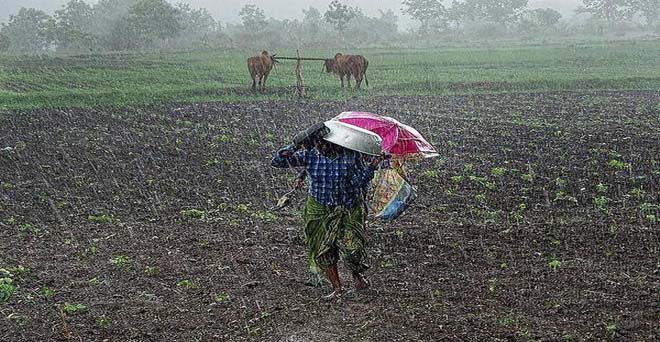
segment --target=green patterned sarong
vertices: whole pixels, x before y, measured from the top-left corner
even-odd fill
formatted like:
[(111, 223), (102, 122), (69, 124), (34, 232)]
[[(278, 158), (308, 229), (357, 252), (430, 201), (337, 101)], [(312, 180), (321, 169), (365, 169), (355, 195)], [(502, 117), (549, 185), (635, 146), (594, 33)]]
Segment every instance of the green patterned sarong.
[(307, 200), (304, 211), (305, 231), (305, 238), (308, 248), (308, 261), (311, 271), (315, 273), (338, 262), (341, 254), (346, 265), (351, 271), (360, 273), (369, 268), (363, 261), (366, 257), (365, 244), (365, 219), (366, 213), (364, 203), (358, 202), (351, 210), (340, 206), (324, 206), (310, 196)]

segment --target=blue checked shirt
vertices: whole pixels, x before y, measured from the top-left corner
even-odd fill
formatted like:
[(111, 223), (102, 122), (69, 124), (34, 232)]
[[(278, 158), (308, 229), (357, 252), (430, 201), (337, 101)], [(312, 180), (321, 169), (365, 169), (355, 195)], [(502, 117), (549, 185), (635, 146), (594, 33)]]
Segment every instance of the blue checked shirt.
[[(276, 152), (270, 165), (281, 168), (298, 167), (306, 167), (309, 184), (309, 194), (321, 204), (328, 206), (335, 206), (340, 205), (350, 209), (363, 197), (369, 183), (373, 179), (375, 169), (364, 162), (360, 153), (348, 150), (338, 155), (333, 159), (322, 155), (315, 149), (294, 152), (294, 146), (288, 146)], [(286, 151), (291, 152), (290, 156), (286, 157), (281, 154)]]

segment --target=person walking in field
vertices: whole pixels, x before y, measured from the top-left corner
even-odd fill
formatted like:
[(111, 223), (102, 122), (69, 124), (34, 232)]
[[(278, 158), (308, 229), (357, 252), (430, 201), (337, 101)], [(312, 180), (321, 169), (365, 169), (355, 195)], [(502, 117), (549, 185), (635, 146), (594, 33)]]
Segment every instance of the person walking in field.
[(365, 195), (369, 182), (373, 179), (374, 173), (381, 161), (380, 152), (380, 137), (370, 132), (339, 122), (328, 121), (320, 130), (326, 132), (307, 139), (306, 148), (301, 150), (302, 144), (290, 145), (279, 150), (273, 156), (271, 165), (280, 168), (305, 167), (309, 184), (309, 192), (303, 215), (305, 226), (304, 230), (310, 264), (318, 266), (323, 272), (333, 287), (333, 292), (323, 298), (335, 299), (343, 292), (337, 266), (341, 255), (345, 264), (351, 272), (356, 290), (366, 289), (370, 285), (363, 274), (369, 267), (364, 263), (366, 256), (365, 220), (366, 216)]

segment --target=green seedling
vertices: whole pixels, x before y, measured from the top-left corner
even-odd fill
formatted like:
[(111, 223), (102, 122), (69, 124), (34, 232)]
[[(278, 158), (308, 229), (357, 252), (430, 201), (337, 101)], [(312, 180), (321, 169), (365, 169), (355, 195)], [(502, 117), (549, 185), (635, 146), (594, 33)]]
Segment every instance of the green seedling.
[(278, 216), (272, 213), (267, 211), (263, 211), (259, 210), (252, 213), (251, 216), (265, 222), (273, 222), (277, 220)]
[(0, 188), (7, 189), (12, 189), (16, 187), (11, 183), (7, 182), (6, 182), (1, 182), (0, 184)]
[(23, 223), (25, 224), (20, 224), (18, 227), (20, 232), (25, 233), (29, 233), (38, 234), (42, 231), (41, 230), (33, 225), (28, 223)]
[(553, 271), (556, 271), (562, 265), (561, 261), (557, 260), (553, 260), (549, 262), (548, 265)]
[(205, 164), (205, 166), (210, 166), (210, 167), (219, 165), (220, 163), (221, 162), (217, 159), (213, 158), (214, 159), (209, 159)]
[(395, 266), (395, 263), (391, 260), (387, 260), (383, 262), (381, 262), (381, 267), (386, 268), (390, 268)]
[(534, 179), (536, 174), (532, 171), (521, 175), (521, 179), (527, 182), (532, 183), (534, 182)]
[(86, 311), (88, 307), (82, 304), (75, 304), (65, 303), (65, 304), (62, 308), (62, 309), (65, 313), (69, 314)]
[(230, 302), (230, 297), (228, 294), (220, 293), (215, 296), (214, 299), (216, 303), (222, 304)]
[(610, 199), (604, 196), (600, 196), (593, 199), (594, 206), (598, 209), (604, 212), (608, 212), (608, 206)]
[(196, 219), (202, 219), (206, 217), (206, 212), (202, 210), (196, 209), (186, 209), (188, 210), (183, 210), (180, 212), (183, 217), (191, 218)]
[(631, 166), (627, 163), (623, 162), (616, 159), (611, 159), (613, 160), (608, 161), (607, 165), (612, 168), (616, 170), (624, 170), (629, 168)]
[(234, 142), (234, 138), (230, 135), (224, 134), (220, 134), (215, 137), (215, 141), (222, 143), (227, 143)]
[(160, 273), (160, 268), (156, 266), (146, 266), (144, 272), (145, 273), (150, 275), (154, 275)]
[(0, 268), (0, 276), (5, 276), (10, 277), (19, 276), (23, 274), (27, 273), (31, 270), (21, 265), (14, 267)]
[(97, 215), (99, 216), (93, 215), (89, 215), (88, 218), (89, 221), (100, 224), (108, 224), (113, 223), (114, 219), (110, 216), (105, 214), (101, 215)]
[(449, 178), (453, 181), (451, 182), (457, 183), (461, 183), (463, 179), (463, 177), (464, 176), (456, 175)]
[(609, 187), (607, 185), (600, 183), (598, 184), (597, 184), (595, 188), (598, 193), (606, 193)]
[(112, 323), (112, 321), (108, 318), (106, 316), (102, 316), (98, 318), (97, 317), (96, 323), (99, 327), (104, 328), (105, 328), (109, 327)]
[(554, 202), (555, 201), (564, 201), (569, 202), (575, 204), (579, 203), (578, 202), (577, 198), (573, 196), (571, 196), (562, 191), (560, 191), (555, 194)]
[(646, 194), (646, 191), (645, 191), (640, 188), (633, 188), (633, 189), (629, 191), (629, 195), (632, 197), (640, 200), (644, 198)]
[(120, 268), (124, 268), (129, 266), (131, 262), (131, 259), (127, 256), (123, 255), (119, 255), (114, 257), (109, 260), (110, 263), (115, 266)]
[(508, 316), (503, 317), (498, 320), (498, 322), (501, 326), (508, 327), (515, 323), (516, 321), (516, 320), (515, 316), (511, 315), (506, 315)]
[(427, 170), (422, 173), (423, 178), (424, 177), (429, 178), (437, 178), (438, 176), (438, 172), (435, 170)]
[(496, 167), (491, 169), (491, 175), (494, 177), (499, 178), (503, 176), (504, 176), (507, 171), (507, 169), (502, 167)]
[(187, 289), (193, 289), (198, 287), (198, 285), (194, 282), (190, 280), (185, 279), (178, 282), (177, 281), (177, 286), (180, 287)]
[(567, 181), (564, 179), (560, 178), (556, 178), (555, 180), (555, 184), (559, 189), (563, 188), (567, 185)]
[(606, 325), (606, 330), (609, 334), (613, 334), (618, 330), (618, 326), (617, 325), (613, 323), (610, 323)]
[(42, 287), (39, 291), (39, 292), (43, 297), (47, 298), (51, 298), (55, 295), (55, 291), (47, 287)]
[(489, 282), (488, 289), (491, 293), (495, 292), (497, 288), (497, 282), (494, 280), (493, 280)]
[(9, 300), (10, 297), (14, 294), (16, 290), (16, 286), (13, 283), (13, 279), (8, 277), (4, 277), (6, 278), (0, 278), (0, 302), (4, 302)]

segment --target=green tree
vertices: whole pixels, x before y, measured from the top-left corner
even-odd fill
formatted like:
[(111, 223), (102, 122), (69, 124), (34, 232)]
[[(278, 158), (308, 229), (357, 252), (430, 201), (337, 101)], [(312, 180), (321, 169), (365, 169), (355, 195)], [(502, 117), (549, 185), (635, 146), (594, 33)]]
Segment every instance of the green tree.
[(6, 41), (3, 43), (8, 51), (19, 52), (41, 52), (48, 49), (53, 42), (53, 34), (54, 28), (53, 19), (43, 11), (31, 8), (21, 8), (17, 14), (10, 16), (8, 23), (3, 23), (0, 31), (0, 35), (5, 36)]
[(633, 10), (641, 14), (645, 19), (647, 26), (652, 27), (660, 20), (660, 0), (630, 0), (630, 4)]
[(324, 15), (325, 20), (330, 24), (338, 31), (343, 33), (347, 26), (348, 22), (352, 20), (352, 19), (361, 15), (361, 11), (355, 7), (350, 7), (342, 3), (338, 0), (333, 0), (329, 5), (328, 9)]
[(516, 22), (523, 14), (528, 4), (528, 0), (466, 0), (462, 3), (455, 1), (454, 4), (457, 6), (462, 7), (461, 12), (468, 19), (482, 21), (493, 22), (501, 24), (510, 24)]
[(249, 31), (259, 31), (265, 28), (267, 24), (266, 18), (263, 10), (255, 5), (246, 5), (239, 11), (239, 16), (241, 17), (242, 23), (245, 29)]
[(425, 34), (430, 32), (432, 28), (437, 28), (442, 26), (446, 26), (446, 21), (447, 11), (443, 4), (438, 0), (405, 0), (401, 2), (405, 7), (402, 12), (411, 16), (411, 17), (420, 22), (420, 32)]
[(55, 31), (54, 35), (57, 41), (58, 49), (70, 49), (79, 50), (85, 48), (91, 48), (94, 44), (95, 38), (92, 32), (93, 11), (91, 6), (81, 0), (70, 0), (63, 8), (55, 12), (54, 18), (55, 22)]
[(178, 11), (170, 4), (164, 0), (141, 0), (129, 9), (127, 20), (128, 26), (133, 35), (133, 39), (137, 39), (138, 47), (152, 47), (155, 41), (170, 38), (176, 38), (180, 32), (182, 28), (177, 19)]
[(594, 19), (604, 19), (608, 24), (612, 25), (615, 23), (629, 19), (634, 13), (634, 8), (631, 0), (583, 0), (583, 5), (577, 9), (578, 13), (590, 13)]
[(219, 35), (221, 27), (206, 9), (192, 9), (189, 4), (180, 3), (176, 5), (177, 15), (177, 20), (181, 28), (181, 31), (178, 38), (178, 45), (192, 46), (201, 45), (207, 46)]
[(97, 39), (100, 45), (106, 49), (124, 49), (128, 48), (132, 39), (130, 36), (131, 32), (128, 27), (127, 17), (131, 6), (135, 5), (140, 0), (100, 0), (92, 7), (93, 13), (93, 18), (92, 33)]
[(212, 32), (217, 29), (217, 23), (210, 13), (205, 8), (193, 9), (190, 5), (183, 3), (176, 4), (177, 20), (184, 31), (192, 33), (197, 32), (201, 33)]
[(533, 9), (528, 12), (529, 19), (531, 20), (534, 25), (542, 27), (549, 27), (557, 24), (562, 17), (561, 13), (553, 9), (549, 8), (542, 9)]
[(398, 24), (399, 18), (391, 8), (385, 11), (379, 10), (380, 17), (375, 20), (380, 28), (378, 31), (383, 33), (389, 37), (394, 37), (398, 32)]
[(0, 52), (4, 52), (8, 50), (9, 48), (9, 37), (0, 30)]
[(461, 29), (461, 25), (468, 17), (465, 5), (459, 1), (453, 0), (451, 7), (446, 8), (446, 14), (447, 24), (456, 34), (460, 33)]
[(304, 28), (314, 34), (320, 32), (322, 21), (322, 16), (319, 10), (314, 7), (309, 7), (307, 10), (303, 9), (303, 21), (302, 21)]
[(301, 36), (304, 41), (308, 43), (319, 43), (323, 40), (322, 36), (323, 32), (322, 28), (323, 22), (323, 18), (320, 12), (317, 8), (313, 7), (309, 7), (307, 10), (303, 9), (302, 29)]

